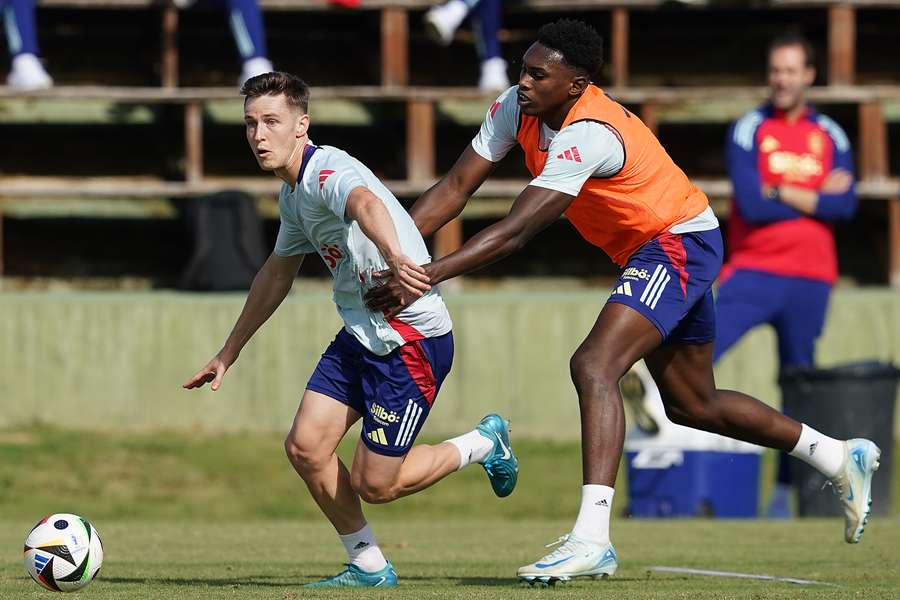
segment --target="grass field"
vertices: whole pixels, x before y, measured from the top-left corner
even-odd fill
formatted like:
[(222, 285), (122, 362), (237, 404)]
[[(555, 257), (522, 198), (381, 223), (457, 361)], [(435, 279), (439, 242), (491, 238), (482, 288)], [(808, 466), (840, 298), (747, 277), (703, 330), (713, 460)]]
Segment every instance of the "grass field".
[[(573, 583), (561, 588), (540, 590), (521, 587), (514, 579), (515, 568), (542, 555), (544, 545), (569, 529), (577, 507), (580, 470), (577, 445), (517, 442), (522, 464), (520, 486), (508, 500), (495, 499), (479, 468), (468, 469), (422, 494), (387, 506), (369, 507), (366, 513), (401, 578), (401, 589), (374, 592), (302, 590), (300, 584), (336, 572), (344, 552), (283, 457), (278, 436), (253, 435), (201, 437), (172, 434), (138, 435), (60, 432), (43, 429), (0, 433), (0, 599), (55, 598), (32, 582), (22, 568), (21, 543), (34, 521), (49, 512), (76, 512), (92, 519), (103, 539), (107, 557), (97, 582), (70, 597), (88, 599), (262, 598), (284, 600), (306, 597), (480, 598), (550, 597), (657, 598), (897, 598), (900, 594), (900, 518), (873, 519), (860, 546), (850, 546), (842, 542), (840, 523), (834, 520), (756, 521), (674, 520), (662, 521), (615, 519), (613, 527), (621, 568), (612, 580)], [(785, 583), (679, 576), (647, 572), (654, 565), (756, 573), (819, 580), (840, 586), (799, 586)], [(624, 506), (624, 489), (618, 490), (617, 506)]]

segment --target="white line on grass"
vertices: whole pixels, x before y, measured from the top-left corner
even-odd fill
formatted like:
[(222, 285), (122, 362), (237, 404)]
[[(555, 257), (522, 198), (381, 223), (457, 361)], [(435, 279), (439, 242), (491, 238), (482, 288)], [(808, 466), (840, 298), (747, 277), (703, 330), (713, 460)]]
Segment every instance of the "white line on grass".
[(836, 584), (804, 579), (745, 573), (697, 569), (681, 567), (655, 566), (650, 566), (647, 571), (656, 572), (673, 573), (717, 577), (727, 577), (759, 580), (776, 581), (804, 585), (820, 585), (838, 587)]

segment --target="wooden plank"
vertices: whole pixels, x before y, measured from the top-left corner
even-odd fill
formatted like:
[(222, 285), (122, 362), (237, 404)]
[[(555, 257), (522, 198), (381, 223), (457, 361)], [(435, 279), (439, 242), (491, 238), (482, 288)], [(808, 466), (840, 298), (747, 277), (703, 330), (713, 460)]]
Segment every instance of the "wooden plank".
[(828, 74), (828, 84), (833, 85), (852, 85), (855, 79), (855, 62), (856, 30), (855, 9), (852, 5), (842, 3), (828, 6), (828, 53), (829, 57)]
[[(642, 8), (653, 8), (667, 4), (666, 0), (519, 0), (511, 5), (510, 10), (527, 11), (606, 10), (617, 7)], [(160, 0), (36, 0), (37, 6), (46, 8), (101, 9), (145, 9), (160, 5)], [(900, 6), (900, 0), (769, 0), (770, 6), (787, 8), (818, 7), (830, 6), (839, 2), (859, 7), (883, 7), (887, 8)], [(265, 10), (280, 11), (338, 11), (342, 9), (325, 0), (258, 0), (260, 7)], [(379, 10), (386, 7), (399, 7), (407, 9), (424, 10), (435, 3), (434, 0), (361, 0), (358, 10)], [(708, 4), (714, 0), (707, 0)]]
[(388, 7), (381, 11), (381, 41), (382, 63), (382, 86), (405, 86), (408, 82), (408, 16), (406, 10), (398, 7)]
[(640, 118), (648, 128), (654, 135), (658, 134), (658, 108), (656, 104), (652, 102), (646, 102), (641, 105), (641, 111)]
[(886, 177), (888, 173), (888, 158), (887, 127), (883, 116), (881, 104), (877, 102), (860, 103), (858, 110), (859, 122), (859, 176), (863, 179), (876, 179)]
[[(100, 100), (130, 103), (181, 104), (190, 101), (226, 100), (240, 98), (236, 87), (188, 87), (172, 88), (150, 87), (58, 86), (45, 90), (23, 91), (0, 85), (0, 100), (8, 98), (39, 98), (47, 100)], [(485, 110), (495, 96), (482, 93), (476, 87), (362, 86), (328, 86), (311, 88), (311, 103), (330, 99), (384, 101), (428, 100), (432, 101), (463, 100), (484, 101)], [(621, 102), (635, 104), (651, 101), (661, 104), (675, 104), (680, 102), (714, 100), (762, 101), (768, 96), (768, 89), (760, 86), (721, 86), (661, 87), (650, 86), (646, 87), (611, 87), (604, 90)], [(849, 104), (900, 99), (900, 85), (868, 85), (843, 87), (822, 86), (810, 88), (806, 97), (815, 103)]]
[(435, 143), (434, 120), (434, 105), (431, 101), (411, 100), (407, 103), (407, 133), (406, 138), (407, 160), (407, 179), (414, 182), (434, 180), (435, 174)]
[(463, 242), (463, 231), (461, 218), (457, 217), (448, 223), (434, 234), (434, 254), (435, 258), (440, 258), (446, 256), (459, 249)]
[(161, 85), (165, 88), (176, 88), (178, 84), (178, 43), (177, 39), (178, 27), (178, 12), (173, 4), (167, 3), (163, 8), (161, 15), (161, 67)]
[(888, 211), (889, 243), (889, 283), (894, 288), (900, 288), (900, 195), (889, 202)]
[[(0, 176), (0, 198), (29, 198), (37, 201), (79, 197), (98, 198), (156, 198), (161, 197), (182, 198), (213, 193), (226, 188), (240, 189), (252, 194), (277, 194), (282, 184), (276, 177), (205, 177), (197, 182), (169, 181), (147, 176), (66, 177), (22, 176)], [(858, 197), (866, 200), (881, 201), (900, 196), (900, 178), (885, 178), (877, 180), (861, 180), (856, 187)], [(490, 179), (474, 194), (474, 198), (514, 198), (528, 185), (528, 180), (510, 179)], [(383, 183), (396, 195), (402, 197), (418, 196), (434, 184), (436, 179), (416, 182), (405, 180), (387, 180)], [(710, 197), (728, 197), (731, 193), (731, 183), (725, 178), (705, 179), (691, 178), (692, 182)]]
[(625, 87), (628, 83), (629, 23), (629, 15), (627, 9), (619, 7), (613, 9), (611, 17), (611, 72), (612, 86), (617, 87)]
[(191, 183), (197, 183), (203, 180), (203, 109), (202, 104), (195, 102), (190, 102), (185, 105), (185, 121), (184, 125), (185, 141), (185, 176), (187, 181)]

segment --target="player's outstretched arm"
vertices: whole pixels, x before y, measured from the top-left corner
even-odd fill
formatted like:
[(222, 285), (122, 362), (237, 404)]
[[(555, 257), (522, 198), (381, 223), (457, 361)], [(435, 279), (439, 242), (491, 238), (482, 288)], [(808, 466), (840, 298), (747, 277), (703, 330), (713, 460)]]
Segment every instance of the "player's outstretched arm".
[[(433, 285), (459, 275), (468, 273), (497, 261), (519, 250), (533, 237), (559, 218), (576, 197), (555, 190), (529, 185), (515, 200), (508, 215), (471, 238), (458, 250), (434, 262), (424, 265), (424, 270)], [(369, 291), (365, 299), (370, 309), (384, 311), (390, 316), (404, 305), (397, 282), (393, 280), (382, 286)]]
[(449, 172), (437, 183), (422, 194), (410, 210), (410, 214), (423, 237), (430, 236), (461, 213), (470, 197), (484, 182), (493, 170), (496, 164), (479, 155), (470, 145), (460, 156)]
[(283, 257), (272, 253), (255, 277), (242, 311), (224, 345), (214, 358), (182, 385), (187, 389), (199, 388), (210, 382), (212, 391), (218, 389), (226, 371), (237, 359), (242, 349), (256, 331), (271, 315), (284, 299), (290, 290), (305, 255)]

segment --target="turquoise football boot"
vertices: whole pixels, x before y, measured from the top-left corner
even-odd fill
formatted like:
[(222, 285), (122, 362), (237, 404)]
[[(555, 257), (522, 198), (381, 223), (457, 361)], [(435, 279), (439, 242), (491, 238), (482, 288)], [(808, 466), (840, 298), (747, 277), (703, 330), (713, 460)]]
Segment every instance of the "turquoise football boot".
[(346, 564), (346, 569), (334, 576), (304, 585), (304, 587), (313, 588), (354, 587), (397, 587), (398, 579), (392, 564), (388, 561), (387, 565), (381, 570), (374, 572), (367, 572), (352, 564)]
[(517, 483), (518, 467), (518, 462), (512, 450), (509, 435), (509, 423), (497, 414), (491, 413), (484, 417), (476, 427), (477, 431), (493, 443), (493, 448), (485, 460), (481, 463), (487, 474), (493, 490), (498, 497), (506, 497), (512, 493)]

